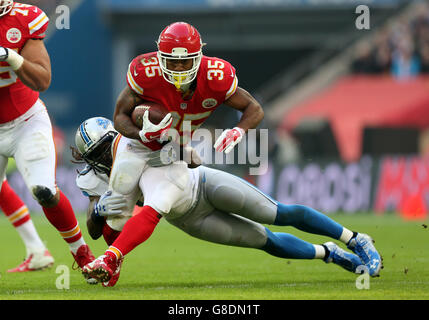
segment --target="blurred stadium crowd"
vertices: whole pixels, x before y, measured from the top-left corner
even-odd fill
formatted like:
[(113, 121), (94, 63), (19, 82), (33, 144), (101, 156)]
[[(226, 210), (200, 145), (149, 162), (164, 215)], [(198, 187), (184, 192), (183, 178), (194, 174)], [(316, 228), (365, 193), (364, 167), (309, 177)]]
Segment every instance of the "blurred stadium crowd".
[(352, 64), (352, 72), (356, 73), (371, 74), (390, 74), (399, 79), (414, 77), (420, 74), (429, 74), (429, 6), (427, 2), (422, 2), (408, 15), (404, 16), (379, 30), (371, 40), (366, 41), (360, 46), (355, 59)]

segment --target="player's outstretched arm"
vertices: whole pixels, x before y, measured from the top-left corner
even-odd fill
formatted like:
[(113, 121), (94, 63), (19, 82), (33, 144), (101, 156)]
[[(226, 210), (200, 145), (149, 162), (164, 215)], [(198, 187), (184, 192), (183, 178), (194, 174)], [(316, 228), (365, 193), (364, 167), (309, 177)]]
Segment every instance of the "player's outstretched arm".
[(120, 94), (117, 100), (113, 118), (114, 122), (114, 126), (116, 130), (124, 136), (133, 139), (140, 139), (139, 133), (141, 129), (136, 126), (133, 122), (131, 118), (131, 114), (135, 106), (140, 104), (144, 101), (139, 97), (127, 86), (123, 90)]
[(262, 121), (264, 114), (263, 110), (261, 106), (254, 97), (250, 95), (247, 91), (239, 87), (234, 94), (223, 103), (243, 113), (239, 123), (232, 129), (227, 129), (219, 136), (214, 145), (215, 151), (228, 153), (241, 141), (246, 132), (250, 129), (256, 128), (258, 124)]
[[(51, 67), (50, 58), (43, 41), (41, 40), (28, 40), (22, 50), (21, 55), (23, 59), (22, 65), (15, 71), (16, 74), (22, 82), (33, 90), (41, 92), (46, 90), (49, 88), (51, 81)], [(17, 54), (11, 50), (9, 50), (9, 54)]]
[(259, 103), (252, 95), (242, 88), (238, 87), (235, 93), (224, 102), (227, 105), (233, 108), (242, 112), (242, 116), (239, 122), (236, 127), (243, 129), (246, 133), (248, 129), (256, 128), (262, 120), (264, 116), (264, 111)]

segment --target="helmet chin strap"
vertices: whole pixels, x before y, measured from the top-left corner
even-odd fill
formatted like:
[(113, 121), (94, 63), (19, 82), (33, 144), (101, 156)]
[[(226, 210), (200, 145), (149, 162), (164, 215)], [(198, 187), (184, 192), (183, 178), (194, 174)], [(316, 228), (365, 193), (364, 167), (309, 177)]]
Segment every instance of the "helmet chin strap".
[(180, 86), (180, 90), (184, 92), (185, 92), (190, 88), (191, 84), (192, 83), (186, 83), (188, 84), (184, 84)]

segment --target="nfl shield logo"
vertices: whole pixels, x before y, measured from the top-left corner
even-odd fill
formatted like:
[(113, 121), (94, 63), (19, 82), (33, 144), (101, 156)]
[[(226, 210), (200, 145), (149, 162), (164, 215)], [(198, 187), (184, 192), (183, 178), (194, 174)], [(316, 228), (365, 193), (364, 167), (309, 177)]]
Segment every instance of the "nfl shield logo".
[(181, 103), (180, 106), (180, 108), (184, 110), (185, 109), (187, 108), (187, 103)]

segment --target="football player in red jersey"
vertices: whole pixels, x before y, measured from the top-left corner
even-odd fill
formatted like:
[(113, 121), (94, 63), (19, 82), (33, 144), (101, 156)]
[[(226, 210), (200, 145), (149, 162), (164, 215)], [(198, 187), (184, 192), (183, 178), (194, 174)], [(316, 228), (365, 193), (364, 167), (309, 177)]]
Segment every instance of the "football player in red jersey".
[[(198, 30), (186, 22), (177, 22), (169, 25), (161, 33), (157, 42), (158, 51), (141, 55), (132, 60), (127, 71), (127, 86), (118, 97), (114, 114), (114, 127), (120, 134), (116, 140), (114, 161), (109, 181), (109, 189), (101, 199), (123, 195), (126, 199), (127, 207), (134, 206), (132, 190), (139, 186), (145, 197), (145, 204), (140, 213), (129, 219), (126, 223), (121, 234), (103, 255), (83, 268), (88, 275), (94, 270), (103, 269), (106, 257), (111, 257), (119, 265), (125, 255), (148, 237), (148, 233), (144, 230), (147, 220), (154, 216), (168, 214), (173, 206), (184, 201), (181, 192), (190, 182), (187, 166), (183, 161), (172, 162), (166, 169), (155, 167), (149, 163), (155, 153), (161, 149), (160, 158), (162, 157), (162, 146), (158, 143), (167, 129), (174, 128), (181, 138), (179, 142), (185, 146), (186, 140), (211, 114), (219, 105), (224, 104), (242, 112), (242, 117), (234, 128), (225, 130), (213, 145), (217, 151), (229, 153), (249, 129), (255, 128), (263, 118), (264, 114), (261, 105), (245, 90), (239, 87), (235, 69), (230, 63), (222, 59), (204, 56), (202, 52), (203, 44)], [(154, 124), (149, 121), (147, 112), (143, 118), (143, 128), (138, 128), (132, 121), (131, 116), (133, 109), (145, 101), (152, 101), (166, 107), (169, 112), (159, 124)], [(190, 128), (190, 133), (186, 132), (185, 124)]]
[(56, 158), (52, 132), (52, 126), (45, 106), (39, 98), (39, 92), (47, 89), (51, 81), (51, 71), (50, 58), (43, 41), (49, 20), (45, 13), (35, 6), (17, 3), (10, 0), (0, 0), (0, 177), (2, 182), (5, 175), (8, 157), (14, 157), (18, 169), (31, 193), (42, 207), (46, 217), (68, 244), (75, 260), (80, 267), (93, 260), (94, 257), (83, 239), (78, 223), (69, 200), (58, 188), (55, 180)]
[(146, 128), (141, 129), (135, 126), (130, 119), (130, 115), (135, 106), (146, 100), (153, 101), (167, 107), (172, 117), (172, 126), (183, 136), (183, 122), (191, 122), (191, 133), (201, 125), (219, 105), (224, 104), (238, 110), (242, 111), (242, 116), (235, 128), (225, 130), (215, 143), (216, 150), (228, 152), (239, 142), (248, 129), (255, 128), (263, 118), (264, 114), (261, 106), (248, 92), (238, 86), (238, 80), (233, 66), (227, 61), (218, 58), (203, 56), (202, 51), (203, 44), (199, 33), (193, 26), (183, 22), (176, 22), (166, 27), (161, 33), (158, 40), (158, 51), (138, 56), (130, 63), (127, 74), (127, 80), (128, 86), (123, 90), (118, 99), (114, 116), (115, 128), (123, 135), (129, 138), (147, 141), (152, 141), (158, 138), (164, 127)]

